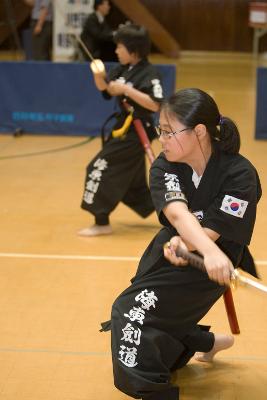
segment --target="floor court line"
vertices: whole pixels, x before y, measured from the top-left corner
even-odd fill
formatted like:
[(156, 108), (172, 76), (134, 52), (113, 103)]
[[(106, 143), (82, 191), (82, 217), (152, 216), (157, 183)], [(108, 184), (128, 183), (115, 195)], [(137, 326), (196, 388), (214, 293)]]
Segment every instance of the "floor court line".
[(57, 350), (45, 349), (41, 349), (35, 348), (37, 349), (25, 348), (0, 348), (0, 354), (1, 352), (22, 353), (36, 353), (55, 354), (62, 355), (83, 356), (110, 356), (111, 352), (93, 352), (87, 351), (89, 352), (83, 351), (73, 351)]
[[(91, 356), (110, 357), (112, 352), (101, 352), (71, 351), (59, 350), (43, 349), (19, 348), (0, 348), (0, 352), (21, 353), (38, 353), (53, 354), (71, 356)], [(217, 359), (218, 361), (223, 360), (230, 361), (248, 361), (263, 362), (267, 362), (267, 357), (243, 356), (236, 356), (222, 356), (215, 358), (215, 363)]]
[[(41, 254), (19, 253), (0, 253), (0, 257), (5, 258), (23, 258), (38, 259), (71, 260), (82, 260), (89, 261), (87, 260), (96, 261), (131, 261), (135, 262), (140, 260), (140, 257), (135, 257), (107, 256), (93, 256), (71, 255), (59, 255), (55, 254), (51, 255), (47, 254)], [(267, 265), (267, 260), (266, 263)]]
[[(70, 260), (74, 260), (97, 261), (130, 261), (135, 262), (140, 260), (140, 257), (135, 257), (107, 256), (93, 256), (73, 255), (69, 255), (47, 254), (41, 254), (21, 253), (0, 253), (0, 258), (20, 258), (39, 259)], [(258, 266), (261, 265), (267, 265), (267, 260), (255, 260), (255, 262)]]

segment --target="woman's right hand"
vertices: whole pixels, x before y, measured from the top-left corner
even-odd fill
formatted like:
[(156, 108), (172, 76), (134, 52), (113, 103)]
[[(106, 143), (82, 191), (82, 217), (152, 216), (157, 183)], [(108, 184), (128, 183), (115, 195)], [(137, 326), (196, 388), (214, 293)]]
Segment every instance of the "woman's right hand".
[[(221, 285), (225, 285), (229, 286), (230, 282), (231, 276), (234, 270), (232, 263), (228, 257), (220, 250), (215, 243), (207, 252), (204, 256), (204, 263), (205, 267), (210, 279), (216, 282)], [(173, 265), (178, 266), (185, 266), (189, 263), (181, 257), (177, 257), (175, 253), (179, 247), (188, 252), (188, 248), (182, 239), (178, 236), (173, 236), (167, 246), (164, 247), (164, 255)]]
[(216, 246), (213, 250), (204, 255), (204, 263), (208, 274), (210, 279), (216, 282), (221, 285), (225, 285), (229, 286), (230, 284), (231, 276), (234, 271), (234, 268), (232, 263), (228, 257)]

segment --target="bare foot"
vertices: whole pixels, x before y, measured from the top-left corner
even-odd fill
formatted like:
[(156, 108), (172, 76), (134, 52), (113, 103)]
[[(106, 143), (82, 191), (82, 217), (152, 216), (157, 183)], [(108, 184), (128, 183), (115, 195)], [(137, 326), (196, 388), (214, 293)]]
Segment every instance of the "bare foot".
[(111, 225), (94, 225), (90, 227), (82, 229), (83, 230), (78, 231), (78, 235), (81, 236), (87, 237), (91, 237), (103, 235), (109, 235), (113, 233)]
[(197, 352), (194, 357), (197, 361), (204, 362), (212, 362), (214, 357), (216, 353), (222, 350), (225, 350), (233, 346), (234, 342), (234, 337), (230, 335), (219, 334), (215, 334), (215, 341), (212, 350), (206, 353), (204, 352)]

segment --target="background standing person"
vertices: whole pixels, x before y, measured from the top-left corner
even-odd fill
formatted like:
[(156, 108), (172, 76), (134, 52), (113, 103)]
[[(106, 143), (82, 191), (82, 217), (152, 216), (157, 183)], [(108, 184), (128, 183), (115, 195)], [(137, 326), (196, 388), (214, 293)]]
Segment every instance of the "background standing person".
[[(94, 12), (90, 14), (86, 20), (81, 33), (81, 38), (83, 42), (86, 46), (94, 58), (99, 58), (104, 61), (116, 61), (115, 50), (115, 45), (113, 39), (113, 32), (109, 26), (106, 20), (106, 16), (109, 14), (111, 6), (109, 0), (95, 0), (94, 7)], [(82, 52), (84, 60), (89, 60), (88, 55), (84, 51), (82, 47), (79, 48)]]
[[(261, 188), (257, 172), (251, 163), (239, 154), (240, 140), (238, 129), (231, 119), (221, 116), (214, 100), (206, 93), (198, 89), (185, 89), (177, 92), (162, 107), (158, 132), (163, 151), (151, 166), (150, 179), (151, 193), (159, 219), (163, 227), (150, 244), (141, 259), (136, 275), (132, 280), (132, 285), (119, 296), (113, 305), (111, 322), (112, 340), (112, 355), (115, 386), (129, 396), (146, 400), (178, 400), (179, 388), (171, 384), (171, 372), (184, 366), (195, 353), (197, 360), (211, 362), (216, 353), (233, 345), (233, 336), (210, 333), (209, 327), (199, 326), (199, 322), (227, 288), (233, 268), (238, 266), (257, 276), (255, 266), (248, 249), (255, 222), (257, 203), (261, 196)], [(176, 245), (199, 253), (203, 256), (207, 273), (202, 272), (175, 255)], [(163, 245), (170, 240), (170, 248), (163, 250)], [(103, 324), (104, 330), (108, 330), (108, 324)]]
[(117, 45), (116, 51), (120, 64), (113, 69), (106, 78), (105, 72), (95, 70), (94, 77), (97, 88), (102, 92), (104, 97), (109, 99), (113, 96), (117, 96), (119, 111), (116, 122), (103, 148), (88, 165), (87, 169), (84, 192), (81, 207), (95, 216), (95, 225), (77, 232), (83, 236), (93, 236), (113, 233), (110, 225), (109, 216), (120, 201), (127, 205), (142, 217), (146, 217), (154, 211), (154, 207), (148, 187), (146, 177), (146, 168), (144, 150), (133, 125), (131, 115), (126, 112), (124, 105), (124, 99), (134, 108), (133, 118), (137, 118), (142, 121), (150, 141), (156, 136), (153, 118), (153, 113), (158, 111), (160, 103), (163, 99), (163, 94), (160, 77), (156, 69), (147, 59), (150, 49), (150, 41), (147, 31), (143, 27), (135, 25), (123, 25), (116, 33), (114, 39)]
[(25, 3), (32, 7), (31, 20), (32, 42), (32, 50), (33, 60), (43, 61), (46, 60), (51, 60), (52, 38), (52, 0), (24, 0)]

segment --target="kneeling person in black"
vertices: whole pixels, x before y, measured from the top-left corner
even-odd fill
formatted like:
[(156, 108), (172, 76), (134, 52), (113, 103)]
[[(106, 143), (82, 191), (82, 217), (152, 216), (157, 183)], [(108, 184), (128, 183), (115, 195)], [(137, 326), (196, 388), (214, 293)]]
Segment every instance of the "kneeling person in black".
[[(111, 330), (112, 334), (112, 355), (115, 387), (132, 397), (147, 400), (178, 400), (179, 389), (171, 383), (171, 372), (184, 366), (196, 352), (198, 361), (211, 361), (217, 352), (233, 345), (233, 336), (210, 333), (208, 328), (198, 323), (226, 290), (234, 267), (240, 267), (257, 277), (255, 265), (247, 247), (251, 239), (256, 216), (257, 203), (261, 196), (261, 187), (257, 172), (251, 163), (239, 153), (240, 141), (238, 129), (231, 119), (221, 116), (214, 100), (206, 93), (198, 89), (184, 89), (172, 96), (162, 107), (158, 132), (163, 151), (153, 164), (150, 173), (150, 187), (153, 200), (162, 228), (149, 245), (141, 259), (136, 275), (132, 280), (132, 284), (115, 301), (112, 308)], [(187, 250), (196, 251), (203, 256), (207, 274), (198, 270), (174, 254), (178, 244)], [(170, 250), (162, 248), (169, 240), (171, 244)]]

